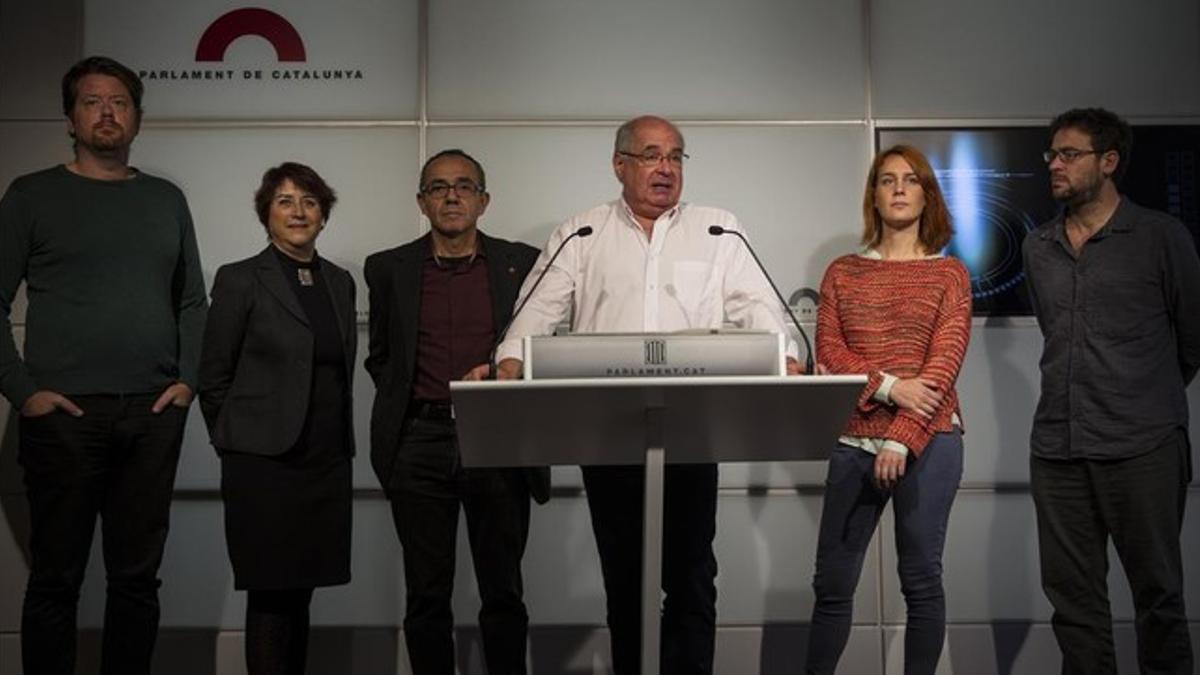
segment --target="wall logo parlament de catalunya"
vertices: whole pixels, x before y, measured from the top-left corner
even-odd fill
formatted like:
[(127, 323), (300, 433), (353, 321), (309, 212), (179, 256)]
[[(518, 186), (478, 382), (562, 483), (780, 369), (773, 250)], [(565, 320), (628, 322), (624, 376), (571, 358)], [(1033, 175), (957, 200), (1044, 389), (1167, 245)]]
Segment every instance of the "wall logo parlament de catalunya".
[[(364, 80), (363, 68), (343, 65), (339, 67), (307, 67), (307, 50), (301, 35), (289, 21), (277, 13), (261, 8), (240, 8), (223, 14), (207, 27), (198, 41), (194, 58), (198, 67), (186, 68), (139, 68), (139, 74), (144, 80), (159, 81), (194, 81), (215, 82), (241, 80), (313, 81)], [(215, 67), (199, 67), (200, 64), (218, 64), (224, 61), (226, 51), (233, 42), (244, 37), (257, 37), (267, 40), (274, 49), (279, 65), (275, 67), (234, 69)]]

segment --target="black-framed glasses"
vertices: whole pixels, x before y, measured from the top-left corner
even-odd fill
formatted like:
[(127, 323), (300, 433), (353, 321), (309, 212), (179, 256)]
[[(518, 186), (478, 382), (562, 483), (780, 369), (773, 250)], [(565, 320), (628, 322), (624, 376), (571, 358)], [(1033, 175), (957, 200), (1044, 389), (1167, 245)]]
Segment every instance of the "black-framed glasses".
[(1093, 154), (1100, 155), (1106, 152), (1101, 150), (1085, 150), (1073, 148), (1069, 148), (1055, 149), (1051, 148), (1042, 153), (1042, 157), (1047, 164), (1051, 163), (1057, 158), (1061, 158), (1063, 162), (1068, 164), (1072, 163), (1083, 156)]
[(647, 151), (640, 153), (634, 153), (623, 151), (618, 151), (617, 154), (634, 159), (640, 166), (647, 167), (656, 166), (660, 164), (665, 158), (669, 164), (676, 166), (681, 166), (685, 160), (689, 159), (689, 155), (681, 151), (676, 151), (664, 154), (658, 151)]
[(452, 184), (440, 181), (435, 181), (428, 184), (422, 188), (421, 193), (426, 196), (436, 199), (443, 199), (453, 190), (458, 197), (474, 197), (484, 192), (484, 186), (469, 180), (461, 180)]

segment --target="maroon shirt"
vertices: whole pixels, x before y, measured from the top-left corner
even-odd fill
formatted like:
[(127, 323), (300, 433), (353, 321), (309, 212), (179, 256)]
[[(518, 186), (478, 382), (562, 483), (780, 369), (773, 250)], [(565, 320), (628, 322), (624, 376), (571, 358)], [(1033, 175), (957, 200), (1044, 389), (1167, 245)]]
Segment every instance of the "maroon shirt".
[(493, 313), (485, 255), (481, 249), (472, 257), (437, 258), (433, 255), (431, 243), (423, 262), (413, 398), (421, 401), (450, 402), (449, 382), (461, 379), (472, 368), (488, 361), (494, 341)]

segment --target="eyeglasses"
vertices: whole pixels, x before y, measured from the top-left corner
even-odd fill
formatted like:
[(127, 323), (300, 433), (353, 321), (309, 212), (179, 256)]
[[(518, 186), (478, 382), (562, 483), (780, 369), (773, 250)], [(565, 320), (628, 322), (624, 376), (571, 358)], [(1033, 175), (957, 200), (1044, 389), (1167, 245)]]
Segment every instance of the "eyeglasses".
[(1061, 158), (1064, 163), (1068, 164), (1072, 163), (1083, 156), (1092, 154), (1101, 155), (1106, 151), (1098, 150), (1084, 150), (1072, 148), (1055, 149), (1051, 148), (1042, 153), (1042, 157), (1047, 164), (1051, 163), (1057, 158)]
[(436, 199), (442, 199), (448, 196), (449, 192), (453, 190), (457, 196), (464, 197), (472, 197), (484, 192), (484, 186), (468, 180), (463, 180), (451, 184), (439, 181), (431, 183), (422, 188), (421, 193), (426, 196)]
[(665, 154), (658, 151), (646, 151), (640, 154), (623, 151), (618, 151), (617, 154), (633, 158), (640, 166), (645, 167), (657, 166), (665, 158), (672, 166), (681, 166), (686, 159), (689, 159), (689, 155), (681, 151), (677, 151)]

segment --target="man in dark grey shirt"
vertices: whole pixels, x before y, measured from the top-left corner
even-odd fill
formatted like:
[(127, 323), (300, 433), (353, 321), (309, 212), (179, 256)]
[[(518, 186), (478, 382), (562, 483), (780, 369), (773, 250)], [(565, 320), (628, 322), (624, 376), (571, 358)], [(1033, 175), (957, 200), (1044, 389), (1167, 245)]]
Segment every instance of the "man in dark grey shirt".
[[(157, 574), (167, 533), (169, 508), (185, 420), (195, 385), (206, 300), (191, 217), (183, 195), (175, 185), (128, 167), (129, 147), (140, 129), (142, 85), (136, 74), (112, 59), (93, 57), (76, 64), (62, 80), (63, 106), (76, 151), (73, 162), (15, 179), (0, 202), (0, 391), (19, 412), (19, 451), (30, 507), (30, 570), (22, 618), (22, 656), (25, 673), (68, 675), (75, 672), (76, 608), (98, 515), (101, 519), (107, 590), (101, 674), (148, 674), (159, 618)], [(28, 294), (24, 358), (17, 352), (10, 321), (11, 301), (23, 280)]]
[(1054, 607), (1053, 628), (1063, 654), (1063, 673), (1116, 674), (1107, 586), (1107, 541), (1112, 539), (1131, 585), (1137, 617), (1138, 661), (1142, 672), (1191, 674), (1193, 662), (1184, 603), (1180, 534), (1191, 467), (1186, 388), (1200, 366), (1200, 262), (1193, 237), (1176, 218), (1138, 206), (1118, 193), (1116, 186), (1130, 160), (1132, 141), (1129, 126), (1109, 110), (1078, 108), (1058, 116), (1051, 125), (1051, 149), (1046, 152), (1053, 196), (1065, 206), (1059, 216), (1027, 235), (1022, 250), (1035, 310), (1044, 339), (1041, 393), (1032, 430), (1031, 481), (1037, 516), (1043, 590)]

